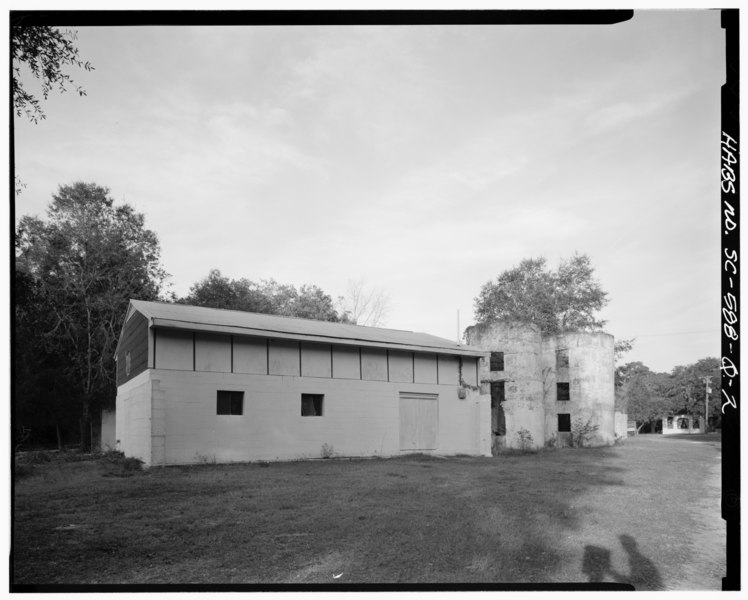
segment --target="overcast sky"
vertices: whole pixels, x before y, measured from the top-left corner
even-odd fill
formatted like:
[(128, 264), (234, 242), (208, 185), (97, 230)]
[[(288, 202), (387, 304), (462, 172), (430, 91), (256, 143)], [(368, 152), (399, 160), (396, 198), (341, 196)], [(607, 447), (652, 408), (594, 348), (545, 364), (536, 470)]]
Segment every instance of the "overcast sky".
[(115, 199), (135, 206), (160, 238), (163, 262), (178, 296), (216, 267), (229, 277), (317, 285), (334, 297), (345, 294), (350, 280), (362, 280), (390, 295), (387, 325), (456, 339), (458, 310), (461, 330), (473, 322), (473, 302), (482, 285), (524, 258), (545, 256), (553, 267), (576, 252), (588, 254), (611, 301), (601, 314), (615, 338), (638, 338), (628, 357), (661, 371), (719, 354), (720, 282), (719, 192), (720, 88), (724, 78), (724, 36), (718, 11), (638, 11), (631, 21), (612, 26), (130, 27), (77, 27), (79, 52), (96, 70), (70, 72), (88, 95), (54, 94), (43, 104), (48, 119), (33, 125), (24, 116), (15, 120), (16, 169), (26, 187), (16, 201), (16, 215), (42, 215), (58, 186), (80, 180), (108, 187)]

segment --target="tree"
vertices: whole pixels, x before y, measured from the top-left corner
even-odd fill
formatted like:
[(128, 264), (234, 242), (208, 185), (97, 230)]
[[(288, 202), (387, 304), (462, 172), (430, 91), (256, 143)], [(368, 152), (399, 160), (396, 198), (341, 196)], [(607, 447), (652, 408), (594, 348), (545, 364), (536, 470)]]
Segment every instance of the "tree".
[(290, 316), (302, 318), (333, 322), (339, 322), (340, 318), (334, 307), (333, 300), (331, 296), (325, 293), (322, 289), (315, 285), (304, 284), (299, 289), (298, 294), (294, 296), (294, 300), (292, 306)]
[(13, 362), (14, 382), (14, 419), (16, 439), (32, 443), (38, 443), (56, 438), (58, 447), (62, 449), (63, 431), (74, 431), (79, 427), (74, 413), (65, 409), (72, 404), (69, 394), (70, 387), (64, 367), (64, 357), (41, 351), (39, 332), (52, 329), (51, 316), (45, 305), (45, 296), (41, 285), (25, 271), (16, 271), (13, 286), (15, 302), (15, 317)]
[(616, 369), (616, 397), (617, 407), (626, 412), (629, 419), (638, 422), (637, 432), (646, 424), (650, 424), (650, 431), (654, 432), (657, 421), (672, 410), (672, 402), (667, 393), (669, 376), (664, 373), (653, 372), (646, 366), (640, 362), (630, 362)]
[(599, 330), (606, 323), (595, 316), (607, 303), (606, 294), (593, 276), (594, 270), (588, 256), (578, 254), (567, 260), (561, 261), (557, 270), (553, 271), (547, 268), (545, 258), (522, 260), (519, 265), (500, 274), (495, 281), (490, 281), (483, 285), (479, 295), (474, 301), (476, 322), (481, 323), (509, 320), (528, 322), (538, 325), (544, 334), (555, 334), (563, 332)]
[(359, 325), (377, 327), (384, 325), (384, 320), (389, 310), (389, 298), (384, 290), (375, 288), (367, 288), (363, 280), (348, 281), (347, 293), (345, 297), (339, 297), (338, 302), (340, 307), (339, 311), (344, 321)]
[(280, 284), (272, 279), (256, 283), (244, 278), (236, 280), (223, 276), (219, 269), (212, 269), (207, 277), (192, 286), (188, 295), (179, 300), (180, 303), (219, 308), (328, 321), (340, 321), (331, 297), (318, 287), (313, 285), (303, 285), (297, 290), (295, 286), (287, 284)]
[(254, 312), (270, 312), (270, 305), (266, 297), (254, 283), (246, 279), (232, 280), (222, 275), (221, 271), (217, 269), (212, 269), (207, 276), (199, 282), (191, 286), (189, 294), (185, 297), (179, 300), (180, 303), (207, 307)]
[[(32, 303), (29, 296), (16, 296), (16, 333), (25, 332), (32, 340), (15, 339), (17, 350), (27, 343), (40, 364), (51, 363), (57, 371), (43, 370), (52, 380), (40, 393), (53, 394), (48, 385), (63, 386), (65, 403), (75, 401), (79, 405), (81, 448), (88, 451), (91, 444), (90, 428), (93, 411), (98, 407), (112, 404), (116, 393), (113, 354), (130, 298), (157, 299), (168, 276), (160, 265), (160, 249), (157, 234), (145, 228), (144, 216), (128, 205), (115, 206), (108, 189), (89, 183), (78, 182), (67, 186), (60, 186), (47, 211), (47, 221), (25, 215), (20, 221), (16, 233), (16, 274), (25, 280), (36, 301)], [(19, 383), (27, 387), (33, 374), (25, 374)]]
[(61, 31), (57, 28), (48, 26), (21, 26), (11, 26), (12, 78), (12, 90), (14, 107), (18, 117), (25, 113), (28, 118), (35, 123), (47, 117), (41, 107), (39, 99), (29, 92), (21, 81), (24, 68), (35, 78), (41, 81), (41, 90), (44, 100), (48, 98), (50, 92), (56, 87), (63, 94), (71, 85), (80, 96), (86, 95), (85, 89), (75, 84), (69, 74), (63, 72), (63, 66), (70, 65), (89, 71), (94, 69), (88, 61), (84, 62), (79, 57), (79, 52), (74, 43), (77, 35), (75, 31)]
[(633, 349), (636, 338), (630, 339), (624, 339), (616, 340), (614, 344), (614, 356), (616, 363), (628, 352)]
[(706, 388), (705, 377), (711, 377), (709, 386), (711, 390), (709, 406), (709, 422), (719, 419), (720, 411), (720, 360), (710, 357), (699, 360), (695, 363), (683, 366), (677, 366), (672, 370), (669, 384), (668, 395), (671, 399), (674, 411), (702, 417), (705, 415), (706, 403), (705, 404)]

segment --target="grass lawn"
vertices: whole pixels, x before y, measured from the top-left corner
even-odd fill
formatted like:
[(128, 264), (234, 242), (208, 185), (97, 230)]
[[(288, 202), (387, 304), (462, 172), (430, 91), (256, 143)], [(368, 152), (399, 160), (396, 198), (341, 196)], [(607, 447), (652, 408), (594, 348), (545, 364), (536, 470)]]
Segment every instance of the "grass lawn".
[(554, 583), (598, 581), (631, 583), (638, 589), (719, 589), (724, 571), (724, 526), (719, 515), (719, 436), (665, 437), (652, 435), (629, 439), (621, 446), (593, 449), (563, 449), (495, 458), (406, 456), (394, 459), (342, 460), (156, 468), (131, 474), (103, 460), (41, 463), (15, 482), (12, 581), (16, 584), (292, 584), (296, 583), (351, 584), (439, 584)]

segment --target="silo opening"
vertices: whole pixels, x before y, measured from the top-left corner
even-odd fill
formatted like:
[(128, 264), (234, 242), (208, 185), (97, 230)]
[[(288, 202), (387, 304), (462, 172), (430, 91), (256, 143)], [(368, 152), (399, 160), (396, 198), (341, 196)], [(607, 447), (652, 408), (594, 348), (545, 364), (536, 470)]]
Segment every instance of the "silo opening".
[(505, 385), (503, 381), (491, 383), (491, 408), (492, 430), (492, 455), (496, 456), (505, 445), (506, 427), (505, 416), (503, 406), (505, 399)]

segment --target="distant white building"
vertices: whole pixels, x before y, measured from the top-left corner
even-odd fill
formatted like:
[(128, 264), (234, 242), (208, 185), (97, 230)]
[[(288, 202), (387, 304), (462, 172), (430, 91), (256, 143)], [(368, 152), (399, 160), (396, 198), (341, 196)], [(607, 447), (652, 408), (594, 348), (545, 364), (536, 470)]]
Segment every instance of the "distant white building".
[(114, 441), (105, 442), (151, 465), (314, 458), (329, 456), (391, 456), (412, 452), (481, 455), (491, 455), (491, 395), (480, 393), (479, 372), (488, 352), (427, 334), (183, 305), (131, 300), (116, 352), (117, 384)]
[(697, 416), (686, 414), (669, 415), (662, 419), (662, 435), (685, 434), (697, 434), (705, 432), (703, 419)]

